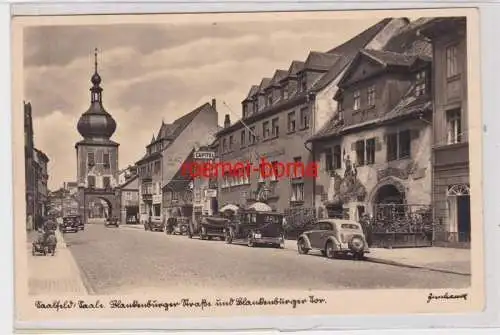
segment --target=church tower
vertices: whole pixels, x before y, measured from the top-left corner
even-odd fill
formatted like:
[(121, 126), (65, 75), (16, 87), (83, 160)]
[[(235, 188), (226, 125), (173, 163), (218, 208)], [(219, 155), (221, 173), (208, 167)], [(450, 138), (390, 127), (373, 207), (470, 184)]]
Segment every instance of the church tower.
[(101, 82), (101, 77), (98, 72), (97, 53), (97, 48), (95, 52), (94, 72), (91, 78), (92, 87), (90, 89), (90, 106), (87, 111), (82, 114), (77, 125), (77, 130), (84, 139), (76, 143), (78, 196), (80, 208), (80, 212), (86, 223), (90, 211), (89, 204), (102, 199), (108, 206), (108, 212), (106, 216), (112, 216), (119, 215), (119, 207), (118, 195), (115, 191), (118, 180), (118, 152), (119, 144), (110, 139), (116, 130), (117, 124), (111, 115), (107, 112), (103, 106)]

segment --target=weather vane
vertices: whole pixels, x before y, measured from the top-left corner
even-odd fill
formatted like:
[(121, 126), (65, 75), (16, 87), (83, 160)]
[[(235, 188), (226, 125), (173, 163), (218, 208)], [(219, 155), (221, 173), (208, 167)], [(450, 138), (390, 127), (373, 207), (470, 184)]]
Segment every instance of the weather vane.
[(95, 64), (94, 62), (95, 67), (95, 71), (97, 74), (97, 58), (98, 50), (99, 49), (95, 48), (94, 52), (95, 60)]

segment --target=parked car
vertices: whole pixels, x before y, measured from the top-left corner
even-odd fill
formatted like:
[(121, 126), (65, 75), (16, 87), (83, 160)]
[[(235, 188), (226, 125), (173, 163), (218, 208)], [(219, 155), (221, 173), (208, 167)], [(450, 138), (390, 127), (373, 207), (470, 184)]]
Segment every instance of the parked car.
[(77, 232), (82, 229), (81, 228), (82, 222), (80, 215), (68, 215), (64, 217), (63, 218), (62, 222), (59, 226), (59, 230), (63, 233), (72, 232)]
[(118, 217), (110, 217), (106, 219), (105, 226), (112, 226), (119, 227), (119, 221), (120, 221)]
[(283, 249), (285, 245), (284, 230), (282, 225), (283, 215), (279, 213), (274, 212), (250, 210), (240, 210), (236, 218), (227, 221), (225, 229), (225, 240), (227, 244), (240, 244), (245, 243), (247, 246), (252, 247), (263, 245), (269, 245)]
[(161, 219), (156, 218), (152, 218), (150, 222), (149, 220), (144, 223), (144, 228), (147, 232), (147, 230), (152, 231), (159, 231), (161, 232), (165, 230), (165, 225), (164, 218), (159, 218)]
[(319, 250), (325, 256), (329, 258), (336, 258), (342, 255), (351, 255), (356, 259), (362, 259), (365, 253), (369, 253), (369, 247), (360, 224), (354, 221), (337, 219), (326, 219), (313, 224), (312, 229), (305, 232), (300, 235), (297, 240), (297, 245), (299, 254), (306, 254), (311, 250)]

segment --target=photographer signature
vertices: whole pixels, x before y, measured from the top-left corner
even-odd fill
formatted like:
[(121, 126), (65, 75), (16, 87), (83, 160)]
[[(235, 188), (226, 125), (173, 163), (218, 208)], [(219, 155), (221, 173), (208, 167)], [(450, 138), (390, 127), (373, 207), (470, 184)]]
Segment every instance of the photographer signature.
[(427, 303), (429, 303), (433, 300), (455, 300), (460, 299), (467, 300), (468, 295), (467, 293), (459, 294), (449, 294), (447, 291), (445, 294), (441, 295), (434, 295), (431, 293), (430, 292), (427, 298)]

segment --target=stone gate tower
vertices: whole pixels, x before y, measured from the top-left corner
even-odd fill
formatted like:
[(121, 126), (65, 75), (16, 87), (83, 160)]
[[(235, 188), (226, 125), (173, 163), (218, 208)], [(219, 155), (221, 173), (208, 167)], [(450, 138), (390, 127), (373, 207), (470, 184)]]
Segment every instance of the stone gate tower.
[(83, 139), (75, 144), (77, 160), (77, 175), (79, 210), (86, 224), (89, 212), (89, 205), (99, 198), (107, 203), (109, 210), (108, 216), (119, 216), (119, 197), (116, 191), (118, 176), (118, 152), (119, 144), (110, 139), (117, 127), (115, 120), (103, 107), (102, 98), (101, 78), (98, 72), (97, 57), (97, 48), (95, 54), (95, 71), (91, 78), (92, 87), (90, 88), (91, 96), (90, 106), (87, 111), (82, 114), (76, 127)]

